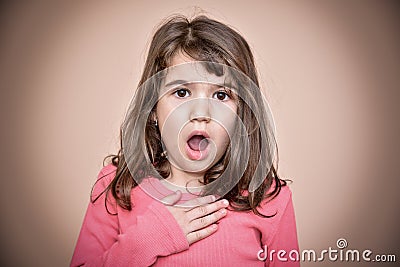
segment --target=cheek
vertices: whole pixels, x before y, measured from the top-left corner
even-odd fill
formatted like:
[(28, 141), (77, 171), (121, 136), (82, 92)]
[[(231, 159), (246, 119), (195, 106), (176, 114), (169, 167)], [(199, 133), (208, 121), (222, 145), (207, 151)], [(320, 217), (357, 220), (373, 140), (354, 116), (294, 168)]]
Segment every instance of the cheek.
[(229, 138), (229, 134), (231, 137), (233, 133), (236, 125), (237, 116), (236, 113), (230, 112), (225, 112), (220, 118), (220, 128), (222, 128), (223, 132), (223, 136), (228, 136)]
[(187, 112), (184, 108), (180, 107), (175, 103), (171, 101), (160, 101), (157, 107), (156, 113), (158, 120), (159, 127), (161, 134), (163, 140), (165, 144), (171, 144), (175, 145), (179, 142), (177, 138), (180, 134), (183, 128), (188, 121), (188, 117)]
[(172, 108), (169, 104), (167, 100), (166, 102), (164, 99), (161, 99), (157, 105), (156, 114), (158, 122), (161, 131), (164, 127), (164, 125), (167, 120), (169, 120), (169, 115), (171, 114)]
[(229, 144), (230, 140), (231, 139), (235, 129), (236, 119), (235, 117), (231, 118), (227, 118), (223, 121), (221, 121), (221, 124), (218, 124), (218, 130), (216, 130), (217, 135), (216, 137), (220, 144), (220, 147), (226, 147), (227, 144)]

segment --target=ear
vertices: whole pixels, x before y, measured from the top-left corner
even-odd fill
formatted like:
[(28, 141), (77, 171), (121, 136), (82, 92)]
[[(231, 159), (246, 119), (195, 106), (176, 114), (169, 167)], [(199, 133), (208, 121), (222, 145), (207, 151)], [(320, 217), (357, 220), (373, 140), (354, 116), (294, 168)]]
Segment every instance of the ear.
[(151, 121), (156, 124), (157, 127), (158, 124), (158, 120), (156, 114), (156, 112), (155, 111), (151, 111), (150, 116), (149, 116)]

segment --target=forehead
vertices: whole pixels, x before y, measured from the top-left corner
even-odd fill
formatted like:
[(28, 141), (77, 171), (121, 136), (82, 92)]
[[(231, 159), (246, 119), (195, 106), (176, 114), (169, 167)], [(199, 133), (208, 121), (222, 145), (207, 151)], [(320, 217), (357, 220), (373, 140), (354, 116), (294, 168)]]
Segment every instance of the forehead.
[[(164, 70), (163, 81), (162, 83), (164, 90), (168, 90), (183, 84), (190, 83), (205, 83), (217, 85), (226, 87), (233, 88), (232, 78), (229, 71), (223, 66), (219, 64), (209, 62), (197, 61), (183, 61), (182, 63), (174, 65)], [(176, 60), (173, 62), (181, 62), (181, 60)]]
[(176, 53), (175, 54), (170, 60), (168, 68), (169, 67), (170, 67), (181, 64), (189, 62), (192, 62), (196, 60), (192, 58), (185, 54), (180, 51)]
[[(175, 81), (198, 82), (205, 82), (218, 84), (222, 84), (227, 81), (227, 71), (224, 71), (222, 65), (215, 63), (214, 69), (211, 62), (199, 61), (191, 57), (185, 53), (180, 50), (172, 56), (172, 57), (164, 74), (164, 85), (170, 84), (170, 83)], [(220, 69), (219, 73), (216, 69)]]

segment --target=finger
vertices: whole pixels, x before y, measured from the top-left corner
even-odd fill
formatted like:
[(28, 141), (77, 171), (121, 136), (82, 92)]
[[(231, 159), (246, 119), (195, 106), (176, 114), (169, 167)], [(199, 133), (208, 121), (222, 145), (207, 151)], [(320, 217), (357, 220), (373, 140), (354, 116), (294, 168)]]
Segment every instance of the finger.
[(224, 199), (213, 203), (201, 206), (194, 208), (187, 212), (187, 218), (191, 221), (195, 219), (203, 217), (214, 212), (223, 208), (224, 208), (228, 207), (229, 203), (226, 199)]
[(210, 203), (214, 202), (216, 199), (217, 198), (213, 195), (208, 195), (206, 196), (200, 197), (192, 199), (187, 201), (181, 205), (183, 207), (192, 208), (196, 207)]
[(188, 228), (189, 232), (193, 232), (206, 227), (215, 223), (226, 215), (227, 213), (226, 209), (221, 209), (211, 214), (194, 220), (189, 223)]
[(218, 227), (216, 224), (214, 224), (207, 227), (197, 231), (189, 233), (187, 236), (187, 241), (188, 239), (189, 244), (191, 244), (207, 237), (217, 231)]
[(161, 198), (161, 202), (165, 204), (165, 205), (169, 205), (171, 206), (175, 204), (181, 199), (182, 195), (181, 191), (177, 190), (177, 191), (172, 194), (171, 194), (167, 196), (162, 199)]

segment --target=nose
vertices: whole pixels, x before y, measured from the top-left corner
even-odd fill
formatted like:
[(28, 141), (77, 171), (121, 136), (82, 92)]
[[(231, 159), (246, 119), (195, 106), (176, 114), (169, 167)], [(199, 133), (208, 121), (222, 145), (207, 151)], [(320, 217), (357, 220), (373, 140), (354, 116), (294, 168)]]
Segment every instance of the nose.
[(208, 99), (206, 98), (197, 98), (199, 99), (194, 99), (192, 103), (191, 104), (190, 121), (207, 122), (211, 121), (210, 110), (210, 104)]

